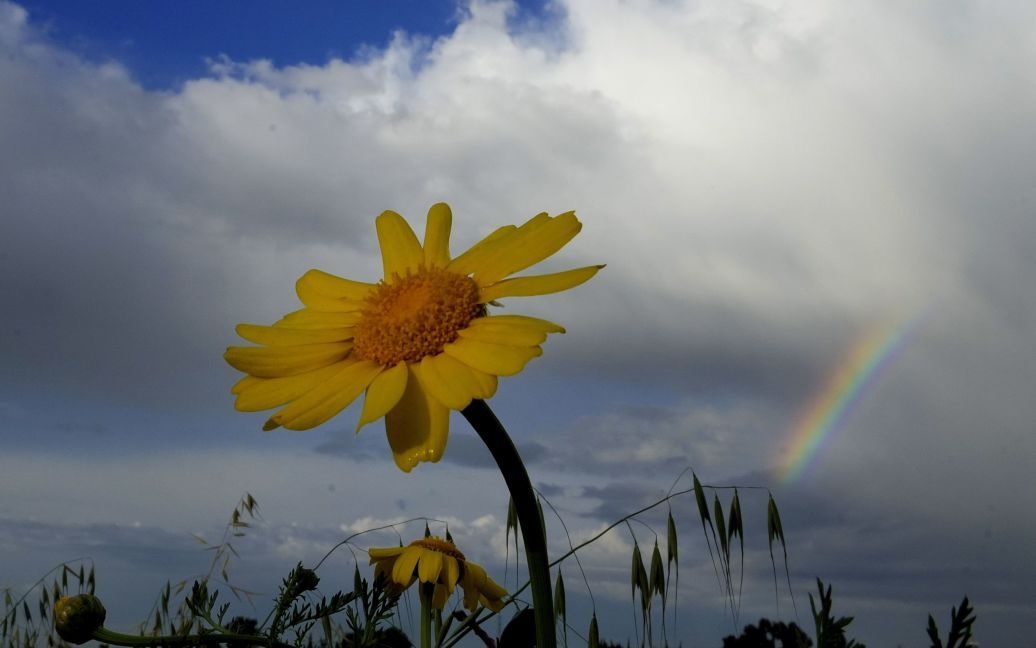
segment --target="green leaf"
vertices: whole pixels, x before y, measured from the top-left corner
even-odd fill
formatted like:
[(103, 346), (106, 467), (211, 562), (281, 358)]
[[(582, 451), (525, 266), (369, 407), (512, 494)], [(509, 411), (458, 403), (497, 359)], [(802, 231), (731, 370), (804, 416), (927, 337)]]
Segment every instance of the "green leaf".
[(599, 643), (598, 624), (595, 613), (592, 616), (588, 633), (588, 648), (599, 648)]
[(674, 562), (678, 567), (678, 537), (674, 519), (670, 510), (668, 515), (667, 526), (667, 565)]
[(716, 526), (717, 532), (721, 546), (721, 550), (727, 563), (729, 564), (729, 550), (728, 537), (726, 531), (723, 512), (721, 503), (717, 494), (714, 498), (714, 507), (716, 519)]
[(562, 573), (559, 569), (555, 585), (554, 598), (554, 608), (555, 624), (560, 617), (563, 620), (567, 619), (566, 610), (566, 596)]
[(649, 587), (652, 594), (657, 594), (662, 598), (664, 606), (666, 597), (665, 576), (660, 550), (656, 539), (651, 558), (650, 571)]
[(634, 545), (631, 562), (631, 596), (635, 596), (641, 580), (641, 572), (644, 570), (640, 548), (638, 543), (634, 540)]
[(703, 526), (707, 522), (711, 525), (711, 520), (702, 485), (696, 475), (692, 472), (694, 492), (700, 516), (703, 522)]

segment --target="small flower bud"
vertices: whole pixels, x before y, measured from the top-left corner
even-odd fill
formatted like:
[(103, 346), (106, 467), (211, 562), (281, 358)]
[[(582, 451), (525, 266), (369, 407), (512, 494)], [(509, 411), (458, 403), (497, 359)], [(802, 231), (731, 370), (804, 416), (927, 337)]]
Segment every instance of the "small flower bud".
[(62, 639), (74, 644), (82, 644), (91, 639), (95, 630), (100, 629), (103, 625), (106, 615), (106, 611), (98, 597), (88, 594), (78, 594), (80, 595), (61, 597), (55, 602), (54, 609), (55, 628)]

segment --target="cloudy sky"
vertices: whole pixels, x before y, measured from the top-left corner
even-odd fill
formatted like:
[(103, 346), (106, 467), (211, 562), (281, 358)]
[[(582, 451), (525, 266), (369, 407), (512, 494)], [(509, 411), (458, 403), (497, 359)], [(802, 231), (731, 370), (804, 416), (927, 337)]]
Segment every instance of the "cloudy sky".
[[(0, 1), (0, 586), (23, 590), (62, 559), (92, 558), (112, 621), (128, 629), (147, 614), (161, 584), (204, 573), (209, 558), (190, 534), (217, 540), (234, 504), (247, 491), (259, 500), (263, 518), (237, 545), (243, 557), (231, 574), (269, 599), (288, 566), (314, 561), (352, 532), (417, 516), (447, 521), (462, 549), (504, 581), (506, 492), (485, 451), (457, 415), (444, 459), (403, 474), (394, 467), (378, 424), (355, 436), (356, 407), (310, 433), (260, 432), (265, 415), (234, 413), (229, 388), (238, 375), (220, 357), (239, 321), (266, 323), (297, 307), (293, 281), (310, 267), (369, 282), (381, 277), (373, 218), (385, 208), (403, 213), (420, 233), (428, 206), (446, 200), (454, 210), (454, 251), (501, 225), (575, 208), (584, 229), (544, 270), (607, 263), (592, 282), (560, 296), (507, 300), (508, 311), (546, 317), (567, 327), (521, 375), (505, 379), (491, 404), (523, 449), (534, 481), (562, 514), (574, 541), (662, 496), (689, 466), (708, 484), (770, 487), (782, 510), (799, 624), (811, 628), (806, 596), (817, 576), (834, 585), (836, 612), (856, 616), (850, 634), (872, 646), (921, 645), (928, 612), (946, 628), (949, 611), (966, 593), (978, 611), (977, 637), (985, 647), (1029, 645), (1036, 604), (1036, 397), (1036, 218), (1036, 11), (1031, 3), (612, 0), (308, 3), (300, 9), (277, 3), (105, 3), (103, 9), (47, 0)], [(746, 574), (741, 616), (729, 619), (688, 498), (672, 502), (683, 542), (678, 619), (670, 618), (670, 639), (706, 647), (759, 616), (795, 620), (786, 586), (775, 601), (765, 530), (765, 491), (745, 491)], [(630, 534), (625, 528), (587, 549), (583, 562), (607, 639), (635, 641), (628, 589)], [(788, 472), (813, 411), (839, 396), (846, 406), (832, 425), (813, 427), (820, 442), (801, 472)], [(327, 591), (351, 584), (353, 553), (339, 549), (321, 570)], [(574, 629), (584, 631), (590, 610), (575, 563), (565, 563), (568, 591), (581, 599)], [(650, 513), (631, 528), (648, 547), (665, 520)], [(396, 534), (359, 537), (356, 547), (397, 542)], [(552, 551), (567, 546), (562, 527), (551, 519)], [(866, 339), (877, 351), (851, 364)], [(422, 531), (418, 524), (399, 528), (405, 539)]]

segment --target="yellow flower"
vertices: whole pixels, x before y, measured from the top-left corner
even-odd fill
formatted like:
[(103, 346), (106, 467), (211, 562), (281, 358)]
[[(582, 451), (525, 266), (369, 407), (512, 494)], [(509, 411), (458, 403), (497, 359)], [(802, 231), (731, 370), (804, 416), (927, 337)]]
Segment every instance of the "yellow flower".
[(368, 550), (371, 564), (375, 564), (375, 578), (382, 574), (392, 584), (401, 589), (406, 589), (417, 580), (434, 585), (431, 607), (441, 610), (459, 582), (464, 592), (464, 607), (473, 612), (479, 603), (495, 612), (502, 609), (506, 591), (489, 577), (484, 569), (477, 564), (466, 560), (464, 556), (451, 541), (431, 536), (412, 542), (407, 547), (373, 548)]
[(261, 346), (229, 347), (223, 358), (247, 375), (232, 387), (239, 411), (257, 411), (281, 407), (264, 425), (264, 431), (280, 427), (303, 431), (325, 422), (366, 392), (357, 429), (384, 416), (388, 440), (398, 466), (406, 472), (422, 461), (439, 461), (446, 445), (450, 410), (462, 410), (474, 399), (487, 399), (496, 392), (498, 376), (518, 374), (529, 360), (542, 354), (540, 346), (549, 333), (564, 333), (563, 327), (545, 320), (519, 315), (489, 315), (486, 306), (506, 297), (546, 294), (569, 289), (590, 279), (602, 266), (591, 266), (550, 274), (508, 278), (554, 254), (579, 232), (581, 225), (572, 211), (552, 218), (543, 212), (522, 225), (499, 228), (459, 256), (451, 258), (449, 244), (452, 216), (448, 206), (440, 202), (429, 209), (423, 245), (401, 215), (387, 210), (375, 220), (384, 266), (384, 279), (376, 284), (355, 282), (314, 269), (305, 273), (295, 286), (304, 308), (288, 314), (271, 326), (239, 324), (238, 335)]

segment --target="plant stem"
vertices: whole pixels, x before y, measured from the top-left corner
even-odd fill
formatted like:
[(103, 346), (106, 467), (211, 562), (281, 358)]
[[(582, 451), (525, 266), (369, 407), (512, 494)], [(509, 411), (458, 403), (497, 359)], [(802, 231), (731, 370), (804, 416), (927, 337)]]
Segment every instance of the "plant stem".
[(418, 587), (420, 603), (420, 648), (431, 648), (431, 635), (432, 607), (431, 605), (434, 586), (435, 585), (421, 582)]
[(156, 646), (181, 646), (185, 647), (208, 645), (216, 646), (233, 641), (254, 645), (278, 648), (294, 648), (289, 644), (284, 643), (259, 635), (250, 635), (217, 633), (193, 635), (149, 636), (124, 634), (101, 627), (93, 630), (93, 639), (104, 644), (133, 647)]
[(461, 412), (486, 445), (498, 465), (514, 503), (524, 542), (530, 577), (536, 626), (536, 648), (556, 648), (556, 638), (546, 538), (541, 512), (526, 469), (513, 442), (500, 422), (484, 401), (475, 399)]

